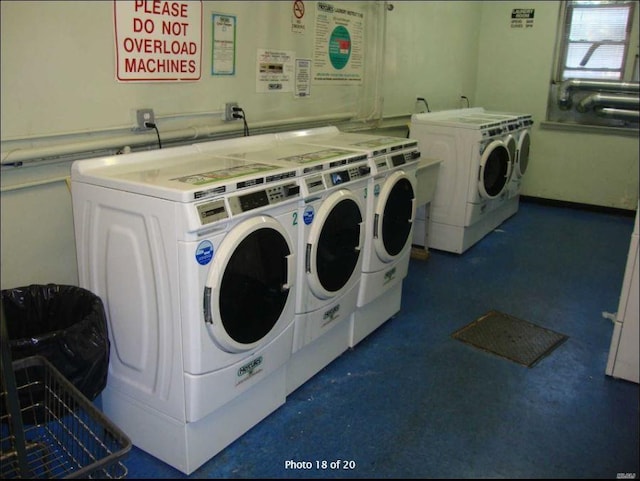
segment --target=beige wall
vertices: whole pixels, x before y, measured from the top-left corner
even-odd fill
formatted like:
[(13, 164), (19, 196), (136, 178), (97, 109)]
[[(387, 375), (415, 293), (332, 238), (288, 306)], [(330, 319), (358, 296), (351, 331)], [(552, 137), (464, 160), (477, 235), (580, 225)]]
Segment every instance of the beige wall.
[(416, 97), (422, 97), (426, 99), (432, 111), (459, 108), (461, 95), (473, 97), (476, 82), (478, 63), (478, 41), (482, 3), (477, 1), (400, 1), (391, 2), (395, 8), (387, 13), (386, 42), (384, 61), (384, 116), (391, 116), (413, 112)]
[[(559, 1), (510, 2), (506, 1), (484, 1), (482, 9), (478, 55), (478, 73), (474, 104), (493, 110), (523, 111), (534, 115), (535, 124), (532, 130), (530, 164), (522, 185), (523, 195), (632, 210), (636, 209), (638, 197), (639, 144), (637, 131), (632, 135), (622, 135), (597, 131), (563, 130), (544, 125), (549, 86), (551, 77), (559, 9)], [(510, 28), (510, 10), (518, 8), (535, 8), (534, 28), (524, 30)]]

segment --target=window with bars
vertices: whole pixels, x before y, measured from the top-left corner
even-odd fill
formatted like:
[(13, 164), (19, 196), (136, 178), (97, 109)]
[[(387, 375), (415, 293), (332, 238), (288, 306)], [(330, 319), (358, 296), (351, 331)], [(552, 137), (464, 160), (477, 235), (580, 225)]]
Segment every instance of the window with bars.
[(547, 120), (566, 123), (622, 127), (638, 127), (639, 110), (638, 101), (638, 0), (587, 1), (583, 0), (568, 0), (561, 3), (556, 51), (556, 61), (549, 96)]

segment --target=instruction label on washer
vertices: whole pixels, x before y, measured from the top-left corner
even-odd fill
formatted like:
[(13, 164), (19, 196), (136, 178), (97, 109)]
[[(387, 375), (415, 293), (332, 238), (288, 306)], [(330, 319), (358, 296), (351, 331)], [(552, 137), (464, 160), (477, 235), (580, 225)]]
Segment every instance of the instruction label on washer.
[(270, 170), (276, 169), (279, 167), (270, 165), (257, 163), (247, 164), (249, 165), (238, 166), (212, 171), (203, 172), (170, 179), (171, 180), (196, 185), (210, 184), (209, 183), (222, 181), (233, 178), (257, 173)]
[(331, 148), (329, 149), (324, 149), (291, 156), (280, 158), (279, 160), (301, 164), (325, 160), (347, 155), (354, 153), (351, 151)]

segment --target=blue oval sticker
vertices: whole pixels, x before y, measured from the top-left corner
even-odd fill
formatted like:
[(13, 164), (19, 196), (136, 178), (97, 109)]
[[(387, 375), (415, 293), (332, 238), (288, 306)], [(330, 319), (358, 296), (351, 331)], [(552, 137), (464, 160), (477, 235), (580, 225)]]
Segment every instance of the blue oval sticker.
[(311, 204), (305, 208), (303, 215), (303, 220), (306, 225), (308, 225), (312, 223), (315, 215), (314, 208)]
[(214, 252), (214, 248), (212, 243), (208, 240), (203, 240), (198, 246), (195, 253), (195, 257), (197, 261), (200, 265), (206, 265), (211, 262)]

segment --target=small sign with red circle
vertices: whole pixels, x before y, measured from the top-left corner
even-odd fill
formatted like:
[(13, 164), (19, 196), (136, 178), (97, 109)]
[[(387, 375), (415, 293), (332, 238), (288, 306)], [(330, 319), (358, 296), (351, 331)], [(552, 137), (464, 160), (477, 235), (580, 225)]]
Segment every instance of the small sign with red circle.
[(306, 25), (304, 20), (305, 10), (305, 6), (303, 0), (296, 0), (292, 2), (292, 23), (291, 21), (292, 28), (292, 32), (297, 33), (306, 33)]

